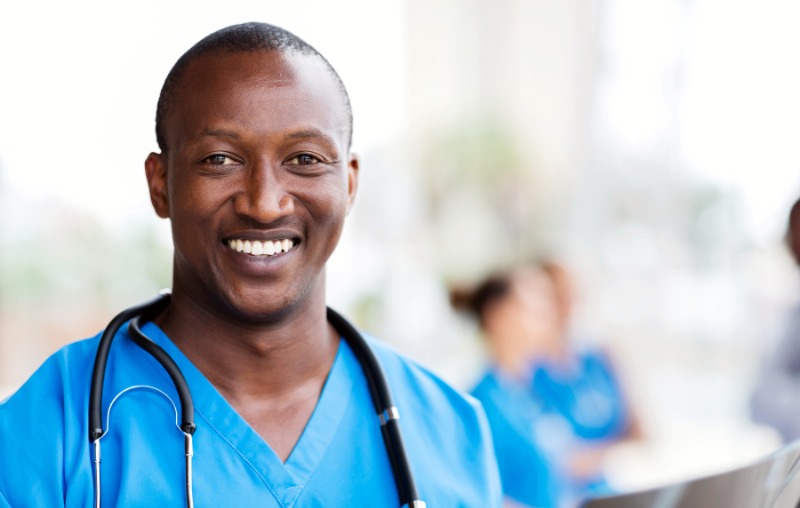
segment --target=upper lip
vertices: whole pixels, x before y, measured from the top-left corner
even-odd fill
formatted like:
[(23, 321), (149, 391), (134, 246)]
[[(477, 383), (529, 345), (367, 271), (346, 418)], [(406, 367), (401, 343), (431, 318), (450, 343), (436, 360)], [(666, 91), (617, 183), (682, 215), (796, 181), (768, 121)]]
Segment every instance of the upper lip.
[(302, 237), (299, 233), (286, 229), (260, 230), (250, 230), (244, 230), (224, 235), (222, 239), (223, 241), (234, 240), (242, 240), (271, 241), (287, 239), (298, 240)]

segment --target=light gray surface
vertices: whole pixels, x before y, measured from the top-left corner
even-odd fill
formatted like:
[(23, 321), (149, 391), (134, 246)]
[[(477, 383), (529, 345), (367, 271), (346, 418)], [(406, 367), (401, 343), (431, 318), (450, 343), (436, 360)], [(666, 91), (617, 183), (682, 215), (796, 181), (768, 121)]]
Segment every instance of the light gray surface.
[(594, 499), (584, 504), (582, 508), (797, 508), (800, 500), (800, 456), (800, 441), (787, 445), (769, 457), (750, 466), (734, 470), (729, 472), (632, 494)]

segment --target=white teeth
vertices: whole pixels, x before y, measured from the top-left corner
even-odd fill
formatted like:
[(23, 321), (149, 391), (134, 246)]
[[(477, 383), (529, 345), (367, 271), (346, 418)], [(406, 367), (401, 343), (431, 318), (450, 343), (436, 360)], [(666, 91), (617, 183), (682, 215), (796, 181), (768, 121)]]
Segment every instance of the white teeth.
[(272, 241), (257, 241), (243, 240), (239, 239), (235, 240), (231, 239), (226, 243), (230, 248), (239, 252), (243, 252), (255, 256), (259, 256), (266, 255), (270, 256), (284, 252), (288, 252), (294, 245), (294, 241), (287, 239)]

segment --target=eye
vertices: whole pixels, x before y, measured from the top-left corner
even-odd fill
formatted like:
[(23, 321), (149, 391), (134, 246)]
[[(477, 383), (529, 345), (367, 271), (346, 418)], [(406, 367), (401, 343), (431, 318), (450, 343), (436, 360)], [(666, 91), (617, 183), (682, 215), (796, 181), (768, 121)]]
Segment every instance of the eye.
[(217, 154), (208, 157), (202, 161), (216, 166), (220, 166), (236, 164), (236, 161), (230, 157), (221, 154)]
[(310, 165), (315, 164), (321, 162), (317, 158), (311, 155), (307, 154), (301, 154), (291, 159), (288, 163), (292, 165)]

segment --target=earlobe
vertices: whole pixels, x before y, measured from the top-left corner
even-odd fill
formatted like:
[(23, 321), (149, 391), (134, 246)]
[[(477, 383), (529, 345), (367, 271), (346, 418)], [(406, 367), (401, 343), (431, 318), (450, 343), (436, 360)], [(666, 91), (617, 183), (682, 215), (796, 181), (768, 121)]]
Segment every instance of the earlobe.
[(164, 154), (150, 153), (145, 162), (145, 171), (152, 205), (157, 215), (162, 218), (169, 218), (169, 198), (167, 190), (167, 174)]
[(355, 154), (351, 154), (348, 164), (348, 194), (347, 213), (348, 215), (353, 206), (358, 187), (359, 169), (359, 157)]

